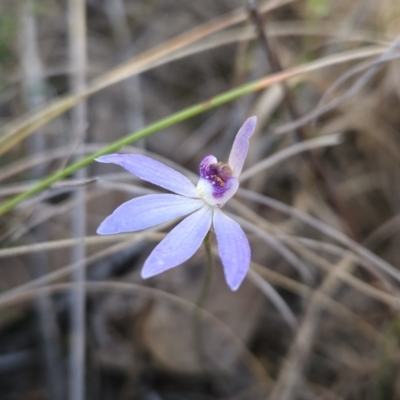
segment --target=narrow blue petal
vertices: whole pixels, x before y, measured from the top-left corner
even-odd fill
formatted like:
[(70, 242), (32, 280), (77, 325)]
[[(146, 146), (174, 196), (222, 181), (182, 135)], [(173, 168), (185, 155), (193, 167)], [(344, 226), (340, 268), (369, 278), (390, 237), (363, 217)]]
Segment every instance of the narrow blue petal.
[(234, 141), (229, 158), (228, 163), (232, 170), (232, 176), (238, 178), (241, 172), (248, 152), (249, 144), (249, 140), (255, 129), (257, 120), (256, 115), (247, 119), (242, 126), (238, 132)]
[(214, 209), (213, 226), (216, 234), (219, 252), (224, 269), (225, 276), (228, 286), (234, 291), (238, 289), (246, 275), (250, 265), (251, 252), (248, 240), (240, 225), (218, 209)]
[(171, 194), (152, 194), (135, 198), (122, 204), (109, 216), (102, 222), (97, 231), (97, 233), (102, 235), (136, 231), (148, 228), (163, 223), (172, 219), (187, 215), (199, 209), (205, 205), (203, 200), (184, 197), (179, 195)]
[(189, 179), (179, 172), (155, 160), (145, 156), (137, 154), (109, 154), (111, 155), (100, 156), (95, 160), (102, 163), (113, 163), (118, 165), (140, 178), (178, 194), (185, 196), (194, 198), (198, 197), (195, 186), (193, 184)]
[(198, 250), (211, 226), (212, 216), (212, 208), (205, 206), (186, 218), (171, 231), (156, 247), (147, 259), (142, 270), (141, 274), (143, 278), (149, 278), (181, 264), (190, 258)]

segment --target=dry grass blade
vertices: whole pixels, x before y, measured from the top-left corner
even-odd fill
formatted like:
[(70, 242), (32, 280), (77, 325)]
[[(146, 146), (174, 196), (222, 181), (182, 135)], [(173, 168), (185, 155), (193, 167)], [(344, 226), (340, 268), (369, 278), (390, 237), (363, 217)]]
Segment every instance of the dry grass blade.
[[(269, 245), (272, 249), (276, 251), (294, 267), (298, 272), (304, 281), (310, 284), (314, 283), (315, 278), (310, 271), (309, 266), (305, 263), (294, 253), (284, 245), (277, 239), (272, 235), (254, 224), (243, 218), (227, 213), (229, 215), (236, 220), (245, 228), (256, 234), (258, 236)], [(240, 205), (236, 202), (235, 207), (238, 211), (243, 212), (245, 211), (246, 207)], [(251, 212), (248, 208), (246, 216)]]
[[(31, 0), (25, 0), (20, 6), (20, 55), (23, 74), (22, 81), (24, 102), (27, 110), (31, 111), (46, 103), (45, 87), (46, 83), (43, 65), (39, 49), (38, 19), (35, 14), (35, 3)], [(57, 319), (57, 312), (54, 302), (48, 294), (44, 293), (35, 300), (38, 317), (40, 337), (40, 353), (43, 358), (43, 373), (46, 378), (47, 395), (54, 400), (62, 400), (62, 394), (64, 390), (61, 349), (59, 344), (60, 340), (60, 334)], [(28, 256), (33, 267), (31, 271), (33, 277), (41, 277), (50, 271), (51, 267), (49, 259), (45, 253), (35, 253)], [(27, 145), (30, 154), (36, 154), (45, 151), (47, 143), (44, 132), (40, 130), (33, 133), (29, 138)], [(28, 237), (30, 241), (41, 240), (47, 240), (48, 234), (44, 228), (38, 226)], [(36, 179), (44, 174), (43, 166), (39, 165), (29, 171), (29, 178)]]
[[(40, 243), (36, 243), (31, 245), (16, 246), (3, 249), (0, 249), (0, 258), (4, 258), (14, 256), (19, 256), (36, 252), (57, 250), (74, 246), (77, 242), (81, 242), (87, 246), (91, 245), (108, 244), (106, 243), (118, 242), (126, 240), (131, 240), (135, 241), (138, 234), (141, 238), (143, 234), (132, 233), (134, 234), (121, 234), (117, 236), (87, 236), (83, 238), (76, 238), (57, 240)], [(159, 241), (166, 235), (161, 233), (149, 233), (145, 236), (147, 240), (152, 240)]]
[(317, 219), (299, 210), (289, 206), (283, 203), (254, 192), (243, 189), (239, 189), (238, 193), (247, 198), (268, 206), (294, 217), (311, 226), (342, 244), (350, 249), (374, 266), (381, 269), (383, 271), (400, 282), (400, 272), (392, 265), (379, 257), (341, 232), (337, 230)]
[[(321, 293), (321, 298), (327, 310), (341, 318), (345, 318), (350, 323), (355, 325), (359, 329), (361, 333), (368, 337), (371, 341), (382, 340), (383, 336), (369, 323), (364, 319), (345, 306), (339, 303), (330, 297), (326, 296)], [(314, 289), (272, 270), (262, 266), (252, 261), (251, 268), (254, 270), (262, 277), (270, 283), (282, 288), (307, 299), (308, 299), (313, 295)]]
[(320, 313), (323, 308), (323, 302), (321, 301), (324, 296), (330, 297), (336, 289), (339, 283), (337, 278), (341, 271), (351, 268), (351, 264), (345, 258), (343, 262), (336, 266), (325, 279), (318, 290), (315, 291), (310, 301), (300, 329), (290, 349), (289, 354), (281, 371), (269, 399), (274, 400), (288, 400), (292, 398), (292, 392), (301, 388), (302, 373), (303, 369), (306, 364), (306, 359), (311, 349), (319, 324)]
[(341, 85), (342, 86), (349, 80), (354, 77), (361, 72), (372, 67), (378, 66), (381, 64), (385, 64), (399, 59), (400, 55), (396, 55), (371, 62), (369, 61), (360, 65), (354, 66), (356, 67), (351, 68), (342, 75), (334, 82), (332, 84), (323, 94), (321, 98), (318, 103), (317, 108), (321, 107), (322, 105), (327, 103), (329, 99), (333, 96), (333, 93), (339, 89)]
[(293, 122), (281, 127), (276, 130), (276, 133), (282, 134), (287, 133), (316, 119), (328, 112), (334, 109), (357, 94), (365, 85), (378, 71), (382, 63), (392, 61), (397, 57), (392, 57), (400, 43), (400, 38), (399, 36), (379, 58), (371, 63), (367, 71), (360, 77), (357, 80), (344, 94), (332, 100), (330, 103), (322, 105), (318, 107), (308, 114), (300, 118)]
[[(85, 282), (85, 289), (90, 293), (109, 292), (123, 293), (134, 295), (139, 295), (169, 303), (175, 306), (183, 307), (191, 313), (196, 305), (174, 295), (163, 291), (131, 283), (121, 282), (110, 282)], [(263, 387), (267, 384), (272, 383), (272, 379), (261, 364), (231, 330), (230, 328), (217, 318), (202, 308), (200, 311), (205, 320), (214, 324), (220, 328), (224, 335), (233, 343), (240, 348), (243, 359), (247, 366), (253, 373), (255, 378)], [(28, 290), (23, 293), (18, 293), (6, 300), (0, 301), (0, 307), (8, 307), (26, 302), (33, 299), (45, 290), (49, 290), (49, 293), (61, 293), (71, 291), (76, 285), (76, 283), (65, 283), (47, 286), (47, 289), (41, 288)]]
[[(86, 279), (86, 270), (82, 268), (73, 272), (71, 279), (76, 285), (70, 296), (70, 321), (69, 374), (69, 400), (84, 400), (86, 389), (86, 296), (84, 283)], [(86, 0), (69, 0), (68, 4), (69, 12), (69, 27), (68, 31), (69, 37), (69, 49), (71, 64), (70, 86), (74, 94), (84, 91), (86, 84), (87, 63)], [(63, 163), (65, 165), (69, 157), (85, 142), (87, 119), (87, 102), (81, 102), (72, 109), (71, 143), (67, 151), (68, 155)], [(76, 206), (71, 210), (70, 223), (71, 237), (83, 239), (86, 235), (86, 189), (83, 185), (74, 194), (76, 201)], [(86, 258), (86, 248), (81, 239), (71, 248), (70, 255), (72, 263), (78, 263)], [(85, 168), (76, 172), (76, 178), (83, 180), (87, 178)]]
[[(87, 91), (74, 96), (71, 95), (56, 101), (29, 117), (22, 117), (4, 128), (4, 133), (0, 138), (0, 155), (8, 150), (31, 133), (61, 114), (99, 90), (90, 89), (91, 85)], [(316, 70), (351, 61), (372, 57), (383, 53), (386, 48), (372, 46), (367, 49), (355, 50), (331, 56), (312, 62), (303, 66), (294, 68), (262, 78), (257, 83), (254, 90), (261, 90), (273, 85)], [(125, 79), (122, 75), (118, 81)], [(210, 104), (211, 99), (204, 104)]]
[[(241, 8), (224, 16), (217, 18), (178, 36), (151, 49), (116, 67), (89, 83), (86, 89), (79, 93), (68, 95), (54, 101), (32, 115), (23, 117), (11, 123), (3, 129), (3, 133), (0, 137), (0, 155), (6, 152), (34, 131), (88, 97), (109, 86), (142, 72), (152, 67), (154, 63), (158, 62), (165, 57), (207, 36), (224, 29), (242, 22), (248, 18), (245, 9)], [(295, 0), (274, 0), (264, 2), (260, 9), (263, 13), (271, 11), (286, 4), (293, 2)]]
[(263, 279), (259, 273), (252, 269), (250, 269), (248, 273), (247, 278), (264, 293), (267, 298), (273, 303), (289, 326), (294, 332), (298, 326), (298, 322), (297, 319), (289, 307), (279, 294), (268, 281)]
[[(253, 232), (268, 243), (272, 242), (277, 243), (283, 239), (296, 253), (294, 253), (289, 249), (283, 246), (284, 252), (281, 251), (282, 246), (278, 246), (278, 250), (291, 264), (297, 268), (307, 268), (306, 264), (299, 264), (300, 258), (296, 255), (299, 254), (303, 258), (309, 261), (312, 265), (316, 265), (329, 275), (334, 268), (333, 264), (322, 257), (306, 248), (299, 240), (291, 240), (294, 238), (280, 235), (279, 229), (270, 224), (247, 207), (231, 200), (231, 204), (247, 218), (253, 222), (248, 221), (236, 216), (231, 216), (239, 221), (246, 228)], [(372, 286), (351, 275), (345, 271), (340, 271), (335, 275), (351, 287), (367, 296), (375, 299), (397, 309), (400, 305), (400, 297), (398, 297), (396, 292), (388, 293)], [(350, 263), (358, 261), (351, 252), (343, 253), (343, 259)], [(370, 267), (370, 263), (365, 265)]]
[(323, 147), (334, 146), (341, 144), (344, 137), (340, 134), (335, 134), (308, 140), (293, 145), (289, 147), (279, 151), (275, 153), (271, 156), (251, 167), (243, 172), (240, 177), (240, 181), (242, 182), (250, 178), (256, 174), (262, 171), (271, 167), (280, 162), (297, 154), (314, 149)]
[[(56, 271), (46, 275), (40, 278), (34, 279), (25, 284), (21, 285), (6, 292), (0, 295), (0, 303), (14, 296), (18, 293), (22, 293), (27, 290), (44, 285), (48, 284), (67, 276), (75, 271), (85, 268), (88, 264), (101, 259), (107, 256), (118, 252), (129, 247), (134, 243), (147, 239), (147, 234), (143, 233), (142, 236), (138, 236), (133, 243), (131, 239), (120, 242), (114, 245), (95, 253), (88, 257), (75, 263), (71, 264)], [(153, 237), (151, 233), (149, 237)]]

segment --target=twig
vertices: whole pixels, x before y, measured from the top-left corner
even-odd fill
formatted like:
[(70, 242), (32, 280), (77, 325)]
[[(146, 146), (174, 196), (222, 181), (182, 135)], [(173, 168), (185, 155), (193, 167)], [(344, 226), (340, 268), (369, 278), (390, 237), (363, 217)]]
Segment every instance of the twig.
[[(85, 313), (86, 300), (84, 283), (86, 278), (85, 268), (74, 271), (72, 278), (76, 285), (75, 289), (71, 292), (71, 324), (69, 374), (70, 381), (69, 400), (85, 400), (85, 365), (86, 361), (85, 330)], [(71, 88), (74, 93), (80, 93), (85, 89), (87, 56), (86, 41), (86, 0), (69, 0), (69, 41), (70, 59), (72, 71), (71, 78)], [(83, 238), (86, 234), (86, 189), (82, 187), (76, 191), (77, 206), (72, 210), (71, 219), (71, 237), (76, 238)], [(87, 110), (85, 102), (81, 102), (72, 111), (72, 130), (74, 137), (73, 143), (78, 145), (83, 142), (86, 129)], [(85, 260), (86, 249), (83, 242), (79, 242), (71, 249), (71, 263), (75, 263)], [(76, 178), (84, 180), (86, 176), (85, 168), (76, 172)]]
[[(136, 240), (137, 232), (132, 234), (125, 234), (102, 236), (97, 235), (93, 236), (87, 236), (84, 238), (73, 238), (42, 242), (28, 245), (17, 246), (3, 249), (0, 249), (0, 258), (16, 256), (38, 252), (53, 250), (57, 250), (74, 246), (77, 242), (82, 241), (86, 245), (106, 244), (112, 242), (119, 242), (125, 239), (129, 239)], [(152, 233), (145, 237), (149, 240), (159, 240), (161, 239), (166, 235), (158, 233)]]
[[(309, 163), (324, 196), (329, 205), (335, 210), (338, 215), (342, 217), (342, 220), (348, 224), (348, 228), (350, 235), (355, 236), (355, 231), (353, 225), (352, 218), (337, 197), (327, 173), (323, 167), (319, 160), (311, 150), (306, 150), (304, 154)], [(261, 42), (270, 64), (271, 68), (274, 73), (282, 72), (283, 70), (278, 54), (272, 47), (269, 38), (265, 32), (264, 27), (263, 19), (256, 6), (255, 0), (248, 0), (248, 6), (250, 17), (256, 28)], [(284, 101), (292, 120), (297, 120), (300, 116), (294, 99), (288, 87), (287, 83), (284, 81), (280, 83), (284, 91)], [(295, 129), (296, 138), (300, 142), (306, 140), (307, 135), (302, 125)]]
[[(34, 279), (26, 283), (8, 291), (0, 295), (0, 303), (17, 294), (33, 288), (45, 285), (63, 278), (76, 271), (87, 268), (86, 266), (105, 257), (127, 248), (135, 243), (147, 238), (149, 233), (145, 233), (138, 235), (132, 242), (132, 238), (122, 241), (112, 246), (110, 246), (81, 260), (66, 266), (54, 272), (52, 272), (42, 277)], [(154, 232), (151, 232), (150, 237), (154, 237)], [(76, 287), (75, 283), (74, 287)]]
[[(299, 282), (273, 270), (252, 261), (251, 266), (251, 270), (256, 271), (262, 278), (275, 285), (291, 292), (306, 299), (309, 299), (315, 290)], [(346, 318), (349, 323), (353, 324), (371, 340), (373, 341), (382, 339), (383, 335), (379, 332), (369, 323), (361, 317), (351, 310), (337, 301), (327, 296), (322, 296), (321, 299), (324, 303), (324, 306), (330, 311), (337, 316)]]
[(383, 63), (396, 59), (397, 57), (392, 55), (392, 54), (400, 44), (400, 37), (398, 37), (384, 53), (371, 63), (369, 69), (357, 79), (355, 83), (342, 95), (337, 97), (327, 104), (321, 105), (303, 117), (297, 119), (289, 124), (280, 127), (275, 131), (280, 134), (290, 131), (306, 124), (318, 118), (341, 105), (358, 93), (365, 85), (377, 72)]
[[(21, 49), (20, 50), (23, 73), (23, 89), (24, 99), (28, 110), (31, 111), (45, 103), (44, 88), (45, 82), (43, 78), (44, 74), (38, 47), (38, 37), (36, 21), (34, 13), (34, 4), (32, 0), (26, 0), (21, 3), (20, 38)], [(40, 347), (43, 354), (44, 373), (49, 399), (56, 400), (62, 400), (64, 389), (59, 334), (56, 316), (56, 311), (51, 298), (45, 290), (35, 301), (38, 321), (38, 331)], [(35, 254), (30, 254), (30, 260), (33, 267), (32, 272), (33, 279), (44, 276), (50, 271), (49, 259), (43, 251)], [(46, 142), (43, 132), (39, 130), (29, 137), (28, 146), (30, 153), (37, 154), (46, 150)], [(46, 240), (47, 235), (43, 227), (36, 227), (29, 236), (30, 240), (35, 241), (39, 239), (41, 241)], [(34, 179), (41, 178), (45, 172), (44, 165), (37, 165), (29, 171), (30, 177)]]
[[(52, 185), (48, 190), (70, 189), (79, 188), (85, 186), (92, 185), (98, 181), (98, 177), (94, 177), (86, 179), (83, 180), (79, 179), (59, 181)], [(5, 197), (16, 194), (21, 193), (27, 190), (33, 186), (35, 182), (25, 183), (14, 185), (6, 186), (0, 189), (0, 197)]]
[[(305, 263), (293, 252), (289, 249), (276, 238), (274, 236), (245, 219), (238, 216), (227, 213), (229, 215), (234, 219), (240, 223), (243, 227), (256, 234), (264, 241), (275, 251), (279, 253), (286, 261), (294, 267), (305, 282), (311, 285), (315, 282), (315, 278), (310, 271), (310, 267)], [(237, 202), (238, 203), (234, 203), (235, 208), (241, 211), (244, 211), (246, 207)]]
[[(130, 59), (132, 59), (135, 52), (133, 46), (133, 39), (127, 21), (124, 0), (106, 0), (106, 9), (118, 48), (118, 54), (117, 56), (120, 62), (124, 62)], [(142, 97), (140, 85), (140, 79), (139, 75), (134, 75), (126, 80), (122, 85), (126, 101), (126, 107), (125, 112), (127, 124), (127, 130), (131, 132), (135, 131), (145, 126), (144, 114)], [(144, 139), (142, 143), (144, 146)]]
[(276, 152), (272, 155), (261, 161), (243, 172), (240, 177), (240, 182), (243, 182), (258, 173), (275, 165), (280, 162), (297, 154), (308, 151), (312, 149), (331, 146), (335, 146), (341, 144), (343, 140), (343, 136), (340, 134), (333, 134), (303, 141), (299, 143), (296, 143), (281, 150)]
[[(289, 307), (272, 285), (270, 285), (268, 281), (262, 278), (262, 276), (254, 269), (250, 269), (247, 274), (247, 278), (265, 294), (275, 306), (292, 331), (295, 331), (298, 326), (298, 322), (296, 317), (293, 313)], [(304, 287), (309, 288), (305, 284)]]
[(366, 261), (371, 267), (380, 269), (392, 277), (398, 282), (400, 282), (400, 274), (399, 270), (389, 263), (373, 253), (341, 232), (323, 222), (300, 210), (285, 204), (279, 201), (251, 191), (239, 188), (238, 193), (244, 197), (265, 205), (298, 219), (310, 226), (311, 226), (347, 247)]

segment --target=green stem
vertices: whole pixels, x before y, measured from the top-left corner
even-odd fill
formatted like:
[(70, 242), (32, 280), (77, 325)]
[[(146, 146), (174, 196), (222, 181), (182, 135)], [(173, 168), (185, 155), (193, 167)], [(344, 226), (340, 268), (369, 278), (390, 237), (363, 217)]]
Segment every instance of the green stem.
[[(128, 135), (112, 143), (101, 150), (90, 155), (78, 161), (64, 169), (49, 176), (30, 189), (0, 204), (0, 216), (11, 210), (23, 201), (47, 188), (54, 183), (72, 174), (78, 170), (92, 163), (96, 157), (119, 150), (123, 146), (131, 144), (148, 136), (158, 131), (166, 128), (209, 110), (230, 102), (245, 95), (262, 90), (268, 87), (299, 75), (321, 68), (334, 65), (352, 59), (370, 57), (376, 54), (376, 49), (371, 51), (367, 49), (366, 53), (361, 52), (353, 57), (337, 57), (336, 60), (329, 59), (325, 60), (318, 60), (307, 65), (267, 76), (257, 80), (232, 89), (214, 97), (209, 100), (187, 108), (160, 120), (134, 133)], [(67, 110), (75, 105), (73, 97), (64, 99), (63, 110)], [(44, 124), (33, 121), (30, 126), (26, 125), (19, 131), (26, 129), (31, 130)], [(49, 121), (57, 116), (61, 113), (59, 107), (54, 110), (53, 114), (47, 115), (46, 120)], [(16, 143), (20, 140), (16, 138)]]
[(272, 79), (268, 77), (241, 86), (223, 93), (209, 100), (187, 108), (162, 119), (136, 132), (130, 134), (114, 142), (100, 150), (92, 154), (49, 176), (41, 181), (30, 189), (0, 204), (0, 216), (11, 210), (23, 201), (47, 188), (59, 180), (69, 176), (78, 170), (92, 163), (96, 157), (117, 151), (124, 146), (129, 145), (153, 134), (204, 112), (232, 101), (242, 96), (262, 89), (276, 82), (277, 79)]
[(208, 233), (203, 242), (205, 247), (207, 260), (206, 273), (204, 283), (196, 304), (194, 311), (194, 333), (195, 345), (198, 357), (199, 363), (204, 373), (206, 373), (206, 354), (204, 346), (203, 329), (202, 321), (201, 316), (201, 312), (204, 306), (205, 301), (209, 291), (211, 281), (213, 265), (212, 259), (211, 242), (211, 232)]
[(198, 308), (203, 308), (209, 289), (211, 281), (213, 265), (212, 259), (211, 242), (211, 231), (209, 231), (204, 240), (204, 246), (205, 246), (207, 262), (206, 273), (204, 284), (202, 290), (198, 299), (196, 303)]

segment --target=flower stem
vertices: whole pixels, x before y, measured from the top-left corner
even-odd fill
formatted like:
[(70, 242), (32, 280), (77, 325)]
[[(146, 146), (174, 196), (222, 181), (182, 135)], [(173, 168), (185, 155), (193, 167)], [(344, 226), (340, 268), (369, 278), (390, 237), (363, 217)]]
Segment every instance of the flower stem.
[[(0, 216), (8, 212), (25, 200), (49, 187), (56, 182), (70, 175), (94, 162), (97, 157), (117, 151), (124, 146), (129, 145), (145, 138), (161, 130), (217, 107), (230, 102), (245, 95), (261, 90), (271, 85), (282, 81), (292, 75), (295, 76), (296, 72), (284, 72), (275, 76), (268, 76), (227, 91), (215, 96), (208, 100), (186, 108), (150, 124), (111, 143), (102, 149), (91, 154), (48, 176), (26, 191), (15, 196), (0, 204)], [(3, 144), (0, 138), (0, 155), (7, 149), (11, 148), (12, 144)], [(70, 108), (69, 102), (66, 102), (66, 109)], [(20, 131), (23, 133), (24, 129), (29, 130), (29, 125)]]
[(204, 240), (204, 244), (206, 252), (207, 264), (205, 280), (199, 297), (196, 303), (198, 308), (203, 308), (204, 303), (206, 299), (209, 289), (211, 281), (213, 264), (211, 246), (211, 235), (209, 231)]
[(206, 374), (206, 354), (204, 346), (203, 333), (203, 327), (201, 317), (201, 312), (202, 310), (209, 291), (211, 281), (213, 265), (211, 246), (211, 235), (209, 231), (203, 242), (205, 247), (206, 253), (206, 270), (204, 283), (202, 289), (198, 298), (196, 302), (196, 306), (194, 310), (194, 334), (195, 346), (200, 366), (204, 374)]

